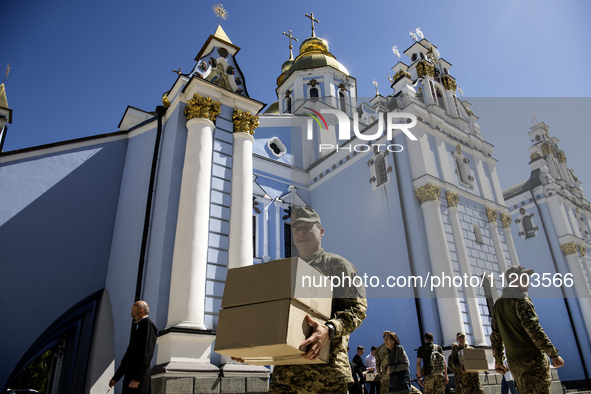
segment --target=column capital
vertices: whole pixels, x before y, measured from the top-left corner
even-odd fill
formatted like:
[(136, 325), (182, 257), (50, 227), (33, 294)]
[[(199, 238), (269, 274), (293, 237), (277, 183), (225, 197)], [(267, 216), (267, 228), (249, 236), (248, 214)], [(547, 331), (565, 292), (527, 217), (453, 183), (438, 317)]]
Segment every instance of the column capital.
[(510, 228), (510, 226), (512, 222), (510, 215), (502, 213), (500, 215), (500, 219), (504, 228)]
[(577, 244), (574, 242), (568, 242), (570, 243), (561, 244), (560, 246), (561, 250), (565, 256), (577, 253), (578, 249)]
[(446, 191), (446, 197), (448, 205), (448, 208), (455, 207), (457, 207), (458, 201), (459, 203), (459, 198), (458, 194), (450, 191)]
[(415, 189), (415, 194), (422, 204), (428, 201), (438, 200), (441, 194), (441, 190), (439, 186), (436, 186), (428, 182), (427, 184), (419, 188)]
[(259, 125), (259, 120), (258, 116), (251, 115), (249, 111), (244, 112), (238, 109), (234, 109), (232, 120), (234, 125), (234, 132), (244, 132), (253, 135), (255, 130)]
[(220, 102), (215, 101), (208, 97), (204, 97), (197, 94), (194, 94), (193, 98), (188, 101), (184, 113), (188, 121), (195, 118), (204, 118), (209, 120), (214, 123), (218, 114), (219, 115), (221, 111), (221, 106)]
[(586, 256), (586, 250), (585, 246), (581, 245), (579, 245), (579, 249), (581, 256)]
[(486, 214), (489, 222), (490, 223), (496, 222), (498, 215), (497, 211), (495, 209), (487, 207), (485, 207)]

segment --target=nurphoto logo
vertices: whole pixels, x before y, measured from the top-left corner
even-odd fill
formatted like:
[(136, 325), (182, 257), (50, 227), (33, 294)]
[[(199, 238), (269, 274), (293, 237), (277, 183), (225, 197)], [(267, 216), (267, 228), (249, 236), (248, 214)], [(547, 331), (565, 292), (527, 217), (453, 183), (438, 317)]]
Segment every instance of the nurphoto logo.
[[(351, 122), (353, 125), (353, 132), (356, 137), (363, 141), (377, 141), (386, 133), (386, 142), (392, 142), (393, 137), (402, 131), (410, 141), (415, 141), (419, 140), (413, 134), (410, 129), (417, 124), (417, 119), (415, 115), (410, 113), (392, 111), (387, 113), (377, 111), (377, 117), (378, 123), (376, 131), (372, 133), (360, 132), (359, 121), (359, 116), (357, 111), (353, 111), (353, 120), (345, 112), (334, 109), (328, 109), (324, 108), (317, 111), (308, 107), (304, 107), (313, 113), (305, 113), (314, 119), (318, 125), (321, 133), (329, 131), (329, 125), (324, 115), (331, 115), (328, 121), (336, 119), (338, 130), (338, 140), (347, 141), (351, 139)], [(394, 152), (400, 152), (404, 150), (403, 145), (391, 143), (382, 144), (372, 143), (352, 144), (340, 146), (339, 144), (319, 143), (319, 151), (342, 150), (360, 152), (367, 152), (371, 150)], [(313, 129), (309, 127), (306, 138), (310, 141), (313, 140)]]

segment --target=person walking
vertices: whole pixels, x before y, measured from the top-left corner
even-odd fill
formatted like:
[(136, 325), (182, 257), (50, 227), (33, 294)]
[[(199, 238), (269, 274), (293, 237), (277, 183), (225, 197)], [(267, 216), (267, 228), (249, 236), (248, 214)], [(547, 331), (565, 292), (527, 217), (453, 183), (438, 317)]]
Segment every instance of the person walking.
[(132, 305), (131, 313), (133, 324), (132, 332), (129, 344), (121, 363), (109, 383), (109, 387), (113, 388), (119, 380), (123, 377), (123, 394), (149, 394), (151, 383), (151, 360), (153, 356), (157, 335), (157, 328), (148, 316), (149, 309), (148, 304), (144, 301), (137, 301)]
[[(494, 304), (491, 325), (492, 332), (490, 336), (493, 353), (495, 360), (495, 370), (504, 375), (509, 369), (512, 373), (518, 391), (522, 394), (550, 394), (551, 378), (549, 357), (554, 367), (558, 368), (564, 366), (564, 361), (544, 331), (539, 322), (539, 318), (535, 311), (534, 305), (527, 293), (529, 285), (529, 277), (534, 271), (518, 265), (509, 268), (505, 275), (509, 285), (503, 290), (503, 294)], [(508, 368), (504, 365), (504, 357), (503, 345), (507, 356)]]

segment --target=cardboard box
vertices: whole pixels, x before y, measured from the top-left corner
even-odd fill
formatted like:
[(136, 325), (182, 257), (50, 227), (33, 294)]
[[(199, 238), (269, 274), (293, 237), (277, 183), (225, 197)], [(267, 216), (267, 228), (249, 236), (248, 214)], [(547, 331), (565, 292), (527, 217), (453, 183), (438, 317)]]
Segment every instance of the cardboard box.
[(331, 317), (332, 293), (329, 280), (324, 287), (325, 276), (317, 270), (298, 257), (294, 257), (248, 266), (228, 269), (221, 307), (228, 308), (282, 299), (296, 299), (313, 311), (327, 319)]
[(488, 370), (488, 362), (486, 356), (485, 349), (461, 349), (458, 354), (460, 363), (464, 368), (466, 372), (482, 372)]
[(243, 358), (247, 363), (255, 365), (278, 365), (324, 363), (328, 362), (330, 345), (329, 341), (324, 345), (318, 358), (313, 361), (301, 358), (307, 349), (298, 349), (299, 345), (312, 334), (312, 329), (305, 317), (307, 313), (315, 320), (322, 324), (327, 321), (298, 301), (290, 299), (284, 299), (253, 304), (238, 306), (220, 310), (215, 346), (214, 351), (227, 356)]
[(477, 359), (479, 360), (465, 360), (460, 364), (464, 366), (464, 370), (467, 372), (483, 372), (488, 371), (488, 364), (487, 360), (483, 360)]

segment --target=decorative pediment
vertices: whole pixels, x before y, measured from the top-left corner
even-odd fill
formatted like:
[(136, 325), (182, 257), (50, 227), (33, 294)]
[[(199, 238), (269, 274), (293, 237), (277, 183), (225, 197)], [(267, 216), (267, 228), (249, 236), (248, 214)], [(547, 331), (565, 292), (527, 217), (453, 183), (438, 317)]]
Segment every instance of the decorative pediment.
[(232, 92), (248, 97), (248, 95), (243, 75), (234, 57), (240, 48), (231, 43), (231, 42), (220, 25), (216, 33), (209, 38), (200, 52), (196, 59), (197, 63), (190, 76), (194, 76), (204, 79)]

